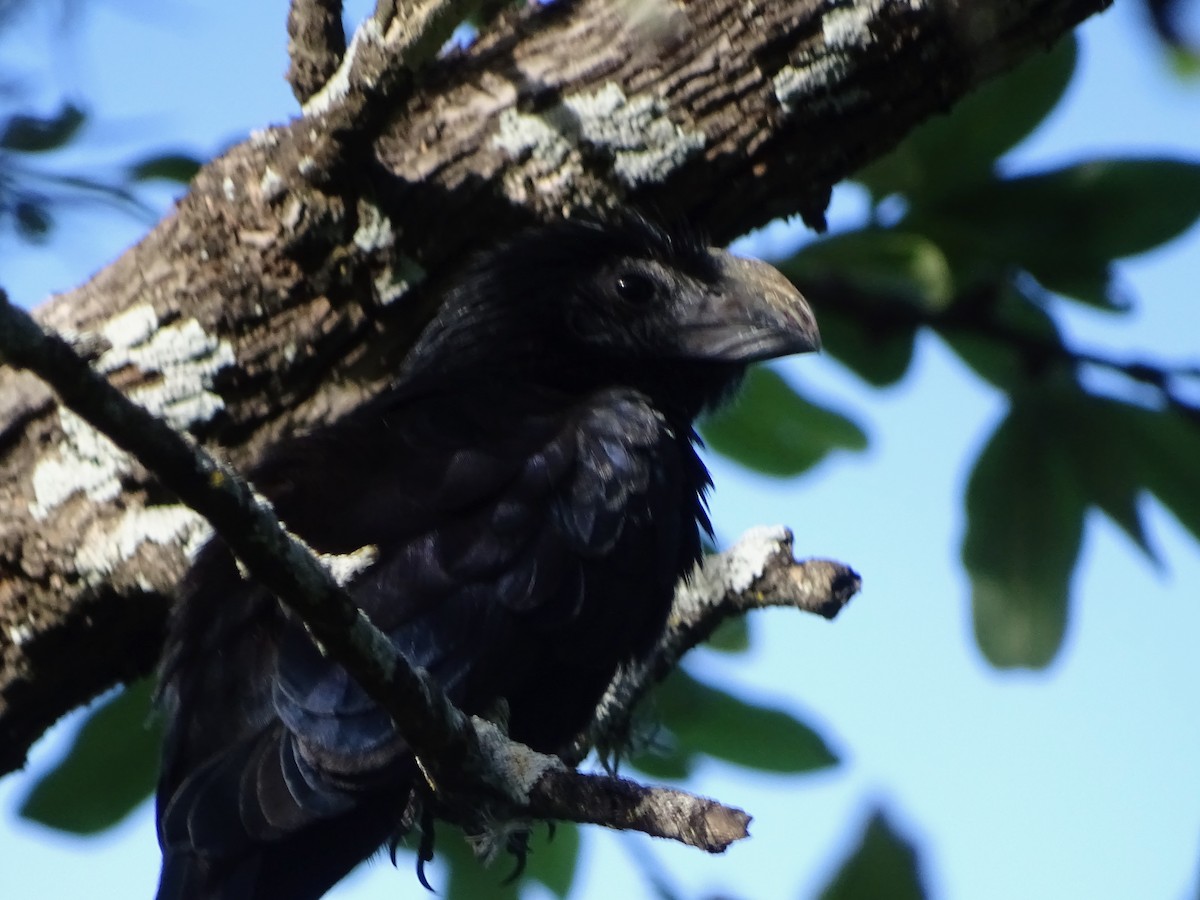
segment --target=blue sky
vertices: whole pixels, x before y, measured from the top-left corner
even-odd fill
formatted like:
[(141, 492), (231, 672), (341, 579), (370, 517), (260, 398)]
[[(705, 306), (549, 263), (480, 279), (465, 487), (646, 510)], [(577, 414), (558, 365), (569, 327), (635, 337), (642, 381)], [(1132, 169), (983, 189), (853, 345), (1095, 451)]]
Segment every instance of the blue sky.
[[(753, 524), (782, 522), (796, 530), (798, 553), (843, 559), (864, 574), (864, 592), (834, 624), (776, 610), (753, 617), (754, 653), (744, 658), (697, 652), (695, 670), (747, 697), (781, 703), (820, 729), (845, 757), (842, 767), (816, 776), (777, 778), (707, 763), (690, 786), (753, 812), (753, 839), (716, 858), (646, 839), (589, 832), (576, 896), (645, 896), (630, 852), (655, 854), (684, 893), (762, 898), (811, 896), (878, 803), (920, 848), (931, 895), (938, 898), (1178, 898), (1194, 895), (1200, 851), (1200, 657), (1200, 555), (1195, 542), (1152, 500), (1145, 505), (1149, 530), (1167, 565), (1158, 572), (1104, 519), (1089, 520), (1066, 646), (1049, 671), (997, 673), (986, 665), (972, 644), (967, 585), (957, 555), (964, 524), (960, 501), (971, 461), (1004, 411), (1004, 398), (972, 376), (935, 338), (925, 338), (908, 378), (885, 392), (866, 388), (826, 356), (789, 361), (785, 371), (805, 392), (853, 413), (870, 431), (867, 453), (836, 457), (794, 483), (771, 481), (715, 459), (714, 518), (729, 540)], [(206, 154), (295, 109), (285, 83), (284, 3), (230, 4), (215, 16), (198, 2), (157, 5), (147, 0), (96, 0), (61, 58), (34, 37), (0, 47), (32, 68), (58, 62), (49, 105), (61, 90), (81, 89), (101, 115), (78, 158), (89, 166), (126, 159), (136, 147), (178, 146)], [(1120, 5), (1084, 28), (1081, 68), (1065, 105), (1008, 163), (1015, 172), (1107, 154), (1200, 156), (1200, 84), (1182, 85), (1168, 76), (1133, 5)], [(150, 897), (157, 877), (157, 851), (148, 807), (100, 838), (70, 839), (20, 821), (11, 813), (28, 781), (19, 775), (0, 782), (0, 896)], [(1200, 263), (1200, 229), (1121, 268), (1138, 301), (1136, 315), (1121, 318), (1064, 306), (1067, 332), (1082, 346), (1182, 363), (1200, 353), (1200, 313), (1195, 286)], [(134, 242), (147, 225), (95, 209), (71, 215), (61, 238), (42, 248), (7, 247), (2, 282), (11, 295), (27, 303), (72, 286)], [(382, 865), (350, 880), (336, 897), (418, 895), (410, 874)], [(60, 753), (70, 721), (36, 747), (30, 769), (37, 773)], [(837, 193), (833, 222), (857, 209), (852, 190)], [(772, 229), (763, 246), (786, 239)]]

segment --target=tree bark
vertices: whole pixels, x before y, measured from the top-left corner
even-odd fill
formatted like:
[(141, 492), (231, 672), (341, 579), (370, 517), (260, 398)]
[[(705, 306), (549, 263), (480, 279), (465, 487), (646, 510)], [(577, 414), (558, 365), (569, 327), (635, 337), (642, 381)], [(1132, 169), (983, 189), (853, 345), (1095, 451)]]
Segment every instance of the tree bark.
[[(913, 125), (946, 108), (976, 85), (1053, 42), (1107, 0), (904, 0), (695, 0), (561, 2), (503, 18), (469, 49), (446, 54), (399, 81), (330, 81), (292, 122), (265, 129), (204, 167), (179, 205), (138, 244), (93, 279), (38, 310), (39, 321), (71, 337), (118, 386), (240, 467), (252, 463), (278, 437), (337, 415), (385, 383), (463, 258), (526, 223), (576, 211), (635, 206), (668, 220), (686, 219), (721, 243), (777, 216), (799, 214), (818, 228), (832, 185), (893, 146)], [(58, 717), (112, 685), (148, 673), (156, 660), (168, 595), (204, 529), (200, 519), (165, 496), (140, 467), (58, 404), (33, 376), (0, 369), (0, 737), (0, 773), (20, 766), (31, 743)], [(344, 117), (346, 94), (359, 90), (355, 118)], [(354, 41), (346, 54), (366, 53), (367, 41)]]

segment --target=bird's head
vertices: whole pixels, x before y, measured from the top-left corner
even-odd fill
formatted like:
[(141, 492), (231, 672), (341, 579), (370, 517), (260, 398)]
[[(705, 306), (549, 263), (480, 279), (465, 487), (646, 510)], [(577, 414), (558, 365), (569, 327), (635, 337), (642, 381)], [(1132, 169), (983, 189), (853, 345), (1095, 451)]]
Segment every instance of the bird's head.
[(549, 372), (563, 385), (576, 382), (586, 388), (605, 381), (696, 394), (696, 408), (718, 400), (749, 363), (819, 348), (819, 333), (813, 313), (803, 297), (782, 274), (764, 262), (740, 258), (683, 234), (669, 232), (640, 218), (628, 216), (612, 222), (567, 221), (525, 233), (480, 259), (452, 291), (410, 357), (412, 366), (443, 375), (458, 372), (488, 374)]

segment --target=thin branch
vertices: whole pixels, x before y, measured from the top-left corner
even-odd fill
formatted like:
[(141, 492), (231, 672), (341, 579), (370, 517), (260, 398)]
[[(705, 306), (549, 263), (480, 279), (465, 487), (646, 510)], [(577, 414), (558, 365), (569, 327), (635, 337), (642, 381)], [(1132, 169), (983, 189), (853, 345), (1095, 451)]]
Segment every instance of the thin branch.
[(359, 25), (336, 73), (304, 105), (305, 115), (321, 115), (327, 120), (329, 134), (338, 140), (353, 133), (357, 141), (369, 140), (375, 131), (370, 124), (381, 122), (388, 111), (397, 107), (411, 88), (413, 73), (433, 59), (476, 3), (471, 0), (380, 0), (374, 12)]
[(342, 0), (291, 0), (287, 26), (290, 64), (286, 77), (297, 100), (303, 105), (326, 84), (336, 71), (346, 52), (346, 42), (342, 22)]
[[(374, 10), (371, 17), (381, 31), (385, 31), (393, 19), (400, 15), (405, 15), (404, 7), (408, 4), (403, 0), (377, 0)], [(396, 8), (400, 6), (400, 11)]]
[(770, 607), (788, 607), (833, 619), (861, 587), (861, 577), (846, 565), (828, 560), (795, 561), (793, 557), (793, 534), (785, 527), (762, 527), (749, 530), (730, 550), (705, 558), (688, 579), (679, 584), (665, 634), (648, 660), (621, 669), (608, 688), (585, 735), (576, 742), (568, 759), (581, 760), (593, 746), (605, 757), (627, 746), (631, 713), (643, 697), (676, 667), (683, 655), (708, 638), (720, 623), (735, 615)]
[(65, 404), (158, 475), (159, 480), (211, 523), (249, 572), (304, 621), (316, 641), (390, 714), (417, 755), (434, 788), (440, 811), (457, 806), (461, 812), (452, 819), (467, 827), (483, 829), (487, 821), (527, 817), (562, 819), (644, 831), (717, 853), (748, 834), (746, 813), (681, 791), (648, 787), (624, 779), (573, 772), (557, 757), (540, 754), (507, 739), (494, 725), (462, 714), (425, 670), (411, 667), (383, 633), (379, 632), (305, 546), (285, 531), (266, 502), (255, 495), (247, 483), (147, 411), (134, 404), (94, 371), (59, 337), (47, 334), (24, 312), (11, 306), (0, 290), (0, 361), (34, 372), (53, 387)]
[(1169, 405), (1193, 416), (1200, 414), (1200, 409), (1180, 396), (1171, 386), (1177, 381), (1200, 379), (1200, 367), (1194, 363), (1167, 365), (1142, 359), (1123, 359), (1069, 346), (1058, 333), (1043, 335), (1004, 320), (994, 314), (996, 285), (988, 285), (937, 310), (919, 307), (905, 298), (891, 298), (878, 292), (865, 293), (851, 284), (835, 279), (821, 279), (814, 283), (803, 282), (800, 287), (819, 309), (824, 297), (828, 308), (858, 316), (877, 333), (927, 327), (946, 335), (969, 334), (1013, 349), (1036, 370), (1049, 362), (1062, 363), (1076, 370), (1086, 366), (1107, 370), (1158, 390)]

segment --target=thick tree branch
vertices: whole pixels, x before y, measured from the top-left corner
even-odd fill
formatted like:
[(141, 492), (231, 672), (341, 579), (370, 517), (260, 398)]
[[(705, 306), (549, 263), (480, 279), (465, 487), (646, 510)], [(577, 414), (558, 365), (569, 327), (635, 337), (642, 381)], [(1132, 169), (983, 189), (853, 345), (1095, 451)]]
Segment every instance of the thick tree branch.
[[(363, 36), (298, 120), (256, 134), (204, 168), (177, 207), (139, 244), (86, 284), (42, 307), (38, 318), (89, 347), (94, 363), (128, 394), (241, 466), (286, 432), (333, 418), (386, 381), (464, 256), (529, 221), (577, 209), (637, 205), (668, 219), (686, 218), (721, 242), (777, 216), (800, 212), (817, 224), (832, 185), (979, 83), (1050, 43), (1107, 0), (873, 0), (837, 5), (815, 0), (695, 0), (652, 28), (608, 0), (569, 0), (505, 17), (470, 49), (435, 57), (463, 7), (427, 0), (410, 4), (424, 15)], [(63, 713), (115, 683), (149, 672), (157, 655), (167, 594), (185, 566), (184, 548), (199, 539), (198, 518), (166, 499), (141, 466), (92, 439), (89, 429), (25, 373), (0, 372), (0, 683), (0, 770), (19, 764), (31, 741)]]
[(281, 526), (270, 507), (232, 470), (220, 464), (101, 378), (61, 339), (43, 332), (29, 316), (10, 305), (0, 290), (0, 362), (30, 370), (51, 385), (65, 404), (124, 450), (136, 457), (169, 489), (208, 520), (251, 574), (301, 619), (323, 651), (343, 666), (375, 701), (385, 708), (419, 759), (441, 810), (454, 806), (468, 830), (482, 830), (489, 821), (518, 818), (550, 818), (636, 829), (718, 853), (747, 834), (748, 816), (741, 811), (676, 790), (651, 788), (618, 778), (586, 775), (568, 770), (558, 758), (540, 754), (508, 740), (493, 725), (469, 718), (451, 703), (439, 685), (423, 669), (411, 667), (386, 636), (373, 625), (311, 552)]

